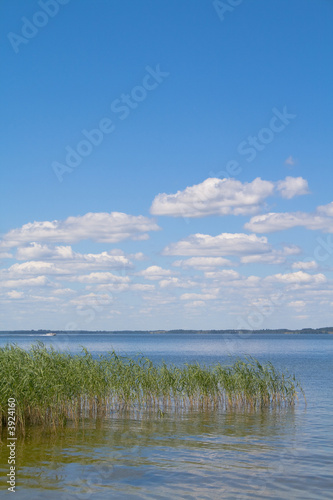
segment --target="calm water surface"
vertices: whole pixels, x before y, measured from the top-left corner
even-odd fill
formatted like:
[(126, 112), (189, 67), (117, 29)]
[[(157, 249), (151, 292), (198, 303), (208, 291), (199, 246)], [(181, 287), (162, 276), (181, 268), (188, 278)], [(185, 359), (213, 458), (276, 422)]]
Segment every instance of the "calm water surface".
[[(125, 334), (63, 335), (59, 334), (55, 337), (27, 336), (0, 336), (0, 346), (12, 341), (27, 349), (36, 339), (60, 349), (78, 353), (83, 345), (97, 355), (113, 349), (122, 354), (135, 355), (142, 353), (157, 362), (180, 364), (196, 361), (208, 365), (218, 362), (229, 363), (237, 356), (251, 355), (262, 361), (270, 361), (280, 368), (295, 374), (302, 384), (307, 398), (307, 406), (302, 399), (294, 408), (249, 412), (186, 412), (159, 417), (155, 414), (110, 415), (108, 419), (95, 422), (85, 421), (79, 430), (68, 427), (56, 435), (46, 435), (35, 429), (17, 442), (18, 477), (16, 498), (21, 499), (156, 499), (333, 499), (333, 335), (291, 335), (269, 334), (238, 336), (214, 334)], [(4, 434), (0, 452), (0, 499), (6, 496), (7, 453)]]

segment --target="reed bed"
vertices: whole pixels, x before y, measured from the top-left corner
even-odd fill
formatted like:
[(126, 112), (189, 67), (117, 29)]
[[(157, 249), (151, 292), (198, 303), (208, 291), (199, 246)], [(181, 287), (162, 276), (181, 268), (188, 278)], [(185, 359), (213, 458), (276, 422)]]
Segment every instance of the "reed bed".
[(223, 366), (219, 363), (211, 367), (202, 366), (198, 364), (187, 364), (182, 367), (164, 364), (154, 365), (151, 360), (143, 356), (132, 358), (118, 355), (113, 351), (95, 358), (84, 347), (79, 355), (57, 351), (52, 347), (47, 347), (39, 341), (27, 351), (15, 345), (8, 345), (0, 349), (0, 426), (7, 426), (8, 398), (16, 399), (16, 417), (18, 430), (23, 432), (27, 425), (35, 425), (39, 424), (56, 429), (70, 420), (77, 424), (86, 417), (95, 418), (123, 410), (144, 408), (162, 414), (166, 411), (175, 411), (183, 409), (251, 408), (293, 405), (298, 398), (298, 392), (305, 394), (294, 376), (278, 372), (271, 363), (262, 364), (254, 358), (236, 359), (231, 366)]

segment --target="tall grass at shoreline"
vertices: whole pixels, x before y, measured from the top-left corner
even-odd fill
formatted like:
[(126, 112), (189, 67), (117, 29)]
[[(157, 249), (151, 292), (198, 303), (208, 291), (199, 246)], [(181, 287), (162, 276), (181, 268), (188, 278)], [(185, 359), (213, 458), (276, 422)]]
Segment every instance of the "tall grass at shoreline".
[(17, 425), (19, 431), (23, 431), (27, 425), (42, 425), (56, 428), (65, 424), (68, 419), (77, 423), (85, 417), (105, 416), (111, 412), (132, 408), (149, 408), (160, 412), (176, 410), (180, 408), (194, 409), (237, 408), (252, 408), (285, 405), (294, 405), (298, 392), (304, 393), (294, 376), (284, 374), (276, 370), (271, 363), (261, 364), (253, 358), (237, 359), (229, 366), (224, 366), (219, 363), (211, 367), (190, 364), (180, 367), (165, 364), (155, 365), (146, 357), (131, 358), (118, 355), (113, 351), (95, 358), (83, 347), (81, 355), (57, 351), (52, 347), (47, 348), (43, 343), (39, 342), (26, 351), (15, 344), (0, 348), (0, 426), (7, 426), (8, 398), (15, 398)]

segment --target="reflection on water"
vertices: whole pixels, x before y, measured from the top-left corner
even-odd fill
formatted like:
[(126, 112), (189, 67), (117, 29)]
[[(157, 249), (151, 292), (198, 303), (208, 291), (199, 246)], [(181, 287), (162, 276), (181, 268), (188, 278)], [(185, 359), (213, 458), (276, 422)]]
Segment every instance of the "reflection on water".
[[(62, 498), (181, 498), (220, 498), (223, 491), (228, 495), (243, 495), (238, 498), (274, 498), (276, 476), (289, 473), (292, 467), (300, 472), (300, 466), (297, 462), (298, 451), (295, 440), (295, 417), (293, 408), (247, 412), (186, 412), (181, 415), (167, 414), (162, 417), (151, 414), (141, 414), (139, 419), (130, 414), (93, 422), (87, 420), (79, 429), (69, 428), (47, 434), (40, 429), (29, 429), (24, 437), (17, 442), (17, 457), (19, 473), (19, 482), (28, 490), (19, 492), (21, 498), (30, 498), (34, 489), (34, 498), (38, 498), (38, 491), (49, 490), (47, 497), (52, 498), (52, 492), (62, 491)], [(1, 465), (6, 462), (6, 446), (1, 446)], [(2, 465), (1, 476), (5, 476), (5, 469)]]

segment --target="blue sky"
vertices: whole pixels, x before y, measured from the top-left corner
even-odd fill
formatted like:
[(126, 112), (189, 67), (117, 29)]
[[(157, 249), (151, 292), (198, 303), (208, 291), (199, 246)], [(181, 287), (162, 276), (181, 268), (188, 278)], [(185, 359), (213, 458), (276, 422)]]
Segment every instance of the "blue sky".
[(333, 111), (332, 94), (333, 3), (327, 0), (264, 1), (166, 1), (6, 0), (0, 6), (2, 124), (1, 129), (1, 273), (2, 329), (34, 328), (77, 329), (262, 328), (295, 328), (327, 326), (333, 324), (332, 303), (333, 218), (331, 124)]

